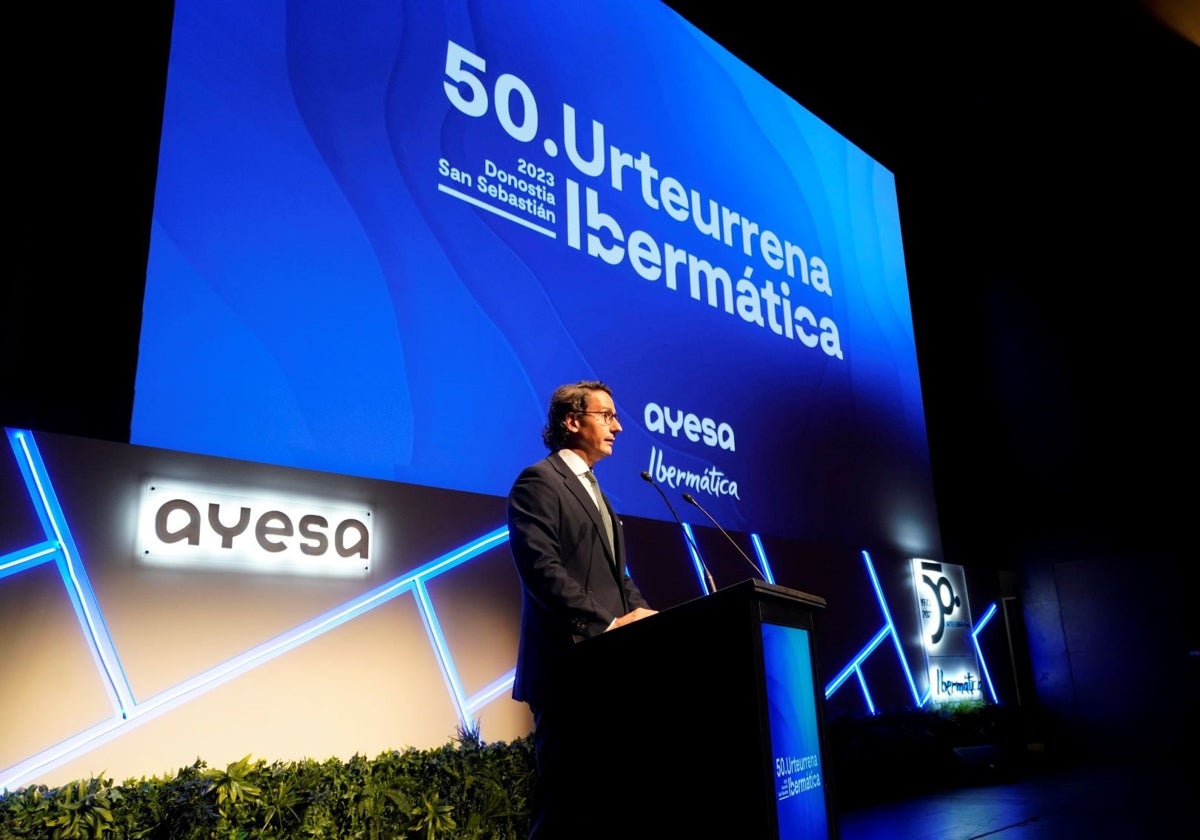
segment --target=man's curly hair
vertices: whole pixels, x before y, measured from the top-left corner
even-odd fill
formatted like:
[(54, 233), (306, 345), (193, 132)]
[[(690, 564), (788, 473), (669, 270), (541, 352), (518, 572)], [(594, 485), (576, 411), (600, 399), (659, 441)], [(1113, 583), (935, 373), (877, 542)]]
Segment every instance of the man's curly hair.
[(593, 379), (559, 386), (552, 394), (549, 403), (547, 421), (542, 433), (543, 442), (552, 453), (566, 446), (568, 432), (565, 426), (565, 420), (568, 414), (587, 411), (589, 395), (596, 391), (602, 391), (612, 396), (612, 390), (607, 384)]

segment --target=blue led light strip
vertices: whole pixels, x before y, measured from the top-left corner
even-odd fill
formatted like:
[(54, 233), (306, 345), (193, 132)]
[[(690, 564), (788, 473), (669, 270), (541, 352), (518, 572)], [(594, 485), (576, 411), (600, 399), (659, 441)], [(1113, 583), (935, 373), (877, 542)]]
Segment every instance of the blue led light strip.
[(445, 682), (455, 706), (459, 720), (472, 725), (475, 721), (468, 709), (468, 704), (459, 678), (452, 664), (452, 659), (434, 609), (429, 597), (427, 588), (422, 580), (416, 580), (413, 585), (421, 616), (425, 624), (427, 633), (433, 643)]
[[(889, 634), (889, 628), (885, 626), (879, 630), (876, 634), (825, 687), (825, 695), (827, 699), (852, 675), (857, 675), (861, 684), (863, 679), (860, 669), (861, 665)], [(868, 697), (868, 705), (873, 709)]]
[(501, 696), (508, 696), (511, 692), (515, 677), (515, 669), (512, 669), (468, 699), (466, 706), (473, 718), (475, 711)]
[(775, 584), (776, 582), (761, 539), (757, 533), (750, 533), (752, 545), (759, 562), (759, 567), (763, 572), (768, 583)]
[(49, 541), (17, 551), (0, 557), (0, 580), (7, 576), (42, 564), (49, 561), (57, 559), (59, 547), (57, 543)]
[(53, 556), (84, 633), (88, 645), (104, 678), (103, 683), (116, 713), (126, 719), (135, 703), (129, 683), (112, 642), (99, 605), (85, 570), (77, 560), (79, 555), (39, 451), (28, 432), (8, 429), (8, 436), (34, 507), (47, 540), (28, 555), (31, 559), (48, 559)]
[(698, 553), (695, 543), (694, 534), (689, 523), (682, 523), (683, 530), (686, 538), (685, 545), (692, 562), (693, 567), (700, 585), (702, 594), (711, 594), (709, 585), (704, 572), (704, 565)]
[(868, 552), (864, 550), (861, 552), (880, 608), (884, 615), (885, 623), (894, 646), (900, 664), (915, 703), (918, 708), (923, 707), (931, 695), (931, 690), (923, 696), (920, 695), (904, 654), (903, 645), (897, 632), (872, 561)]
[(993, 702), (998, 702), (997, 695), (984, 657), (978, 641), (979, 634), (990, 621), (997, 611), (996, 603), (991, 603), (972, 630), (970, 637)]
[(856, 675), (871, 715), (876, 712), (864, 677), (859, 667), (889, 635), (896, 644), (901, 666), (905, 674), (911, 691), (918, 707), (922, 706), (927, 698), (919, 698), (912, 676), (898, 641), (895, 628), (871, 560), (867, 552), (863, 550), (862, 555), (880, 607), (883, 613), (884, 625), (875, 635), (825, 687), (825, 697), (829, 698), (841, 687), (852, 674)]
[(856, 668), (855, 673), (868, 708), (869, 714), (872, 715), (876, 714), (876, 708), (867, 683), (865, 676), (860, 668)]

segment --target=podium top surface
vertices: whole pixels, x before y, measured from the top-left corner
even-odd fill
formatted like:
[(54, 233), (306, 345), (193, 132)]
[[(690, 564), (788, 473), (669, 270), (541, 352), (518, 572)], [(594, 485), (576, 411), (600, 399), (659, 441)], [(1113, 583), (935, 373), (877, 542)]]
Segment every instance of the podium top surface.
[(804, 602), (808, 606), (825, 608), (826, 602), (824, 598), (810, 593), (757, 579), (748, 579), (734, 586), (751, 586), (755, 592), (774, 597)]
[(811, 608), (823, 608), (827, 605), (824, 598), (805, 592), (755, 578), (749, 578), (732, 585), (720, 588), (716, 592), (700, 597), (704, 599), (760, 599), (797, 602)]
[(724, 622), (732, 616), (763, 616), (766, 612), (777, 617), (803, 615), (811, 615), (826, 606), (826, 600), (820, 597), (759, 579), (751, 578), (663, 609), (656, 615), (580, 641), (575, 645), (576, 655), (603, 656), (613, 649), (628, 645), (634, 648), (644, 644), (654, 647), (662, 644), (664, 639), (676, 634), (687, 636), (714, 626), (713, 621)]
[[(714, 592), (679, 603), (664, 610), (648, 622), (652, 626), (658, 626), (664, 623), (687, 622), (700, 615), (709, 616), (738, 613), (746, 606), (752, 604), (762, 605), (754, 610), (769, 608), (787, 614), (804, 613), (811, 614), (825, 607), (827, 602), (821, 597), (755, 578), (751, 578), (720, 588)], [(635, 629), (644, 622), (635, 622), (621, 629)]]

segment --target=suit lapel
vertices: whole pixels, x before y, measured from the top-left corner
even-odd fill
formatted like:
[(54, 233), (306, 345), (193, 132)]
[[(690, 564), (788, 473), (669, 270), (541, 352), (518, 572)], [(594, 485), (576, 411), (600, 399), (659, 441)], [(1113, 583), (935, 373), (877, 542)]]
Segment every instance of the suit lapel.
[(616, 516), (603, 493), (601, 503), (606, 505), (613, 522), (614, 538), (615, 545), (610, 547), (604, 533), (604, 527), (600, 513), (588, 492), (583, 487), (580, 479), (556, 453), (548, 457), (555, 469), (560, 475), (569, 494), (575, 498), (592, 523), (599, 543), (603, 546), (610, 568), (616, 570), (618, 579), (621, 575), (617, 547), (622, 541), (621, 530)]

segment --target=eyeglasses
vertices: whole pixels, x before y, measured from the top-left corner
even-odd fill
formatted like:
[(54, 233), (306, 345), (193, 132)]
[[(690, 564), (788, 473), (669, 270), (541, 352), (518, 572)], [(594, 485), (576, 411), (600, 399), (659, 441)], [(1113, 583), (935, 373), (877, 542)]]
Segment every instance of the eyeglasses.
[(591, 410), (593, 411), (579, 411), (573, 413), (580, 414), (591, 414), (598, 415), (599, 420), (604, 426), (608, 426), (615, 421), (619, 422), (619, 417), (617, 412), (608, 410), (600, 411)]

